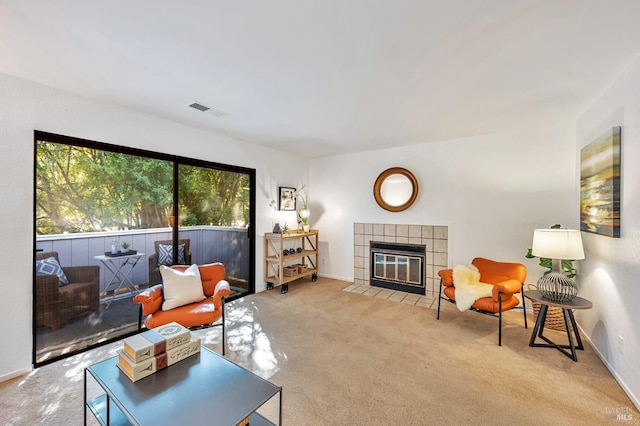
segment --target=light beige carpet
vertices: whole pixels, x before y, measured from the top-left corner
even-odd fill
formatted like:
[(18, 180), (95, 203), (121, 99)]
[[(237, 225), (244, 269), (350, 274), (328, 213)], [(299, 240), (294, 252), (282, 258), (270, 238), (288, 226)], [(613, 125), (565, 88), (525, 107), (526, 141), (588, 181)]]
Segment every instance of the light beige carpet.
[[(639, 413), (590, 347), (578, 353), (579, 362), (575, 363), (554, 349), (528, 347), (531, 329), (524, 329), (520, 311), (506, 313), (502, 347), (497, 346), (497, 319), (471, 312), (459, 313), (454, 305), (446, 304), (440, 321), (436, 321), (436, 310), (343, 291), (350, 283), (320, 278), (316, 283), (301, 281), (291, 284), (287, 295), (276, 290), (261, 293), (230, 303), (228, 311), (228, 358), (283, 387), (283, 423), (287, 425), (431, 425), (491, 424), (506, 425), (539, 424), (600, 424), (615, 421), (616, 413), (625, 413), (629, 419), (621, 424), (640, 424)], [(121, 343), (116, 343), (41, 368), (28, 375), (0, 384), (0, 423), (12, 425), (74, 425), (82, 423), (83, 368), (115, 354)], [(213, 350), (220, 351), (220, 328), (196, 331)], [(277, 419), (277, 401), (277, 397), (260, 411), (273, 420)], [(89, 395), (97, 395), (98, 387), (90, 382)], [(550, 337), (562, 339), (563, 333), (548, 331)]]

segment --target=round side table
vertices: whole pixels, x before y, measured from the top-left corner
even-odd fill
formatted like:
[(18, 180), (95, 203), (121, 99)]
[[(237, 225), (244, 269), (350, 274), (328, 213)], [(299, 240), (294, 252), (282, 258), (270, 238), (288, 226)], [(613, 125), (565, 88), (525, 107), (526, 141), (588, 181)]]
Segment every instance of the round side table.
[[(540, 291), (536, 290), (525, 291), (524, 296), (534, 302), (540, 303), (541, 307), (529, 344), (530, 347), (552, 347), (557, 349), (577, 363), (577, 358), (576, 349), (583, 350), (584, 348), (575, 319), (573, 313), (573, 309), (589, 309), (593, 306), (591, 301), (580, 297), (576, 297), (572, 300), (567, 302), (555, 302), (544, 297)], [(555, 343), (543, 335), (545, 320), (549, 306), (557, 307), (562, 309), (569, 345), (560, 345)], [(537, 337), (545, 341), (547, 343), (534, 343)], [(574, 344), (573, 334), (578, 345)], [(566, 349), (570, 349), (569, 353)]]

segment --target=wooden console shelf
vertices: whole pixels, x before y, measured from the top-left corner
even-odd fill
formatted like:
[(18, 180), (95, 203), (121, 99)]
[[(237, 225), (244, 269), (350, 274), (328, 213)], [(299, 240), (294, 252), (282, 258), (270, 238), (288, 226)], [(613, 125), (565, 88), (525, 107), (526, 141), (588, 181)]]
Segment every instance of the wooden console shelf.
[[(311, 230), (307, 232), (298, 232), (294, 231), (287, 234), (273, 233), (266, 233), (264, 239), (264, 255), (265, 259), (264, 278), (267, 283), (267, 289), (271, 289), (280, 284), (282, 293), (286, 293), (288, 289), (288, 283), (307, 276), (311, 276), (312, 281), (316, 281), (318, 268), (318, 230)], [(285, 250), (289, 251), (293, 249), (293, 253), (284, 254)]]

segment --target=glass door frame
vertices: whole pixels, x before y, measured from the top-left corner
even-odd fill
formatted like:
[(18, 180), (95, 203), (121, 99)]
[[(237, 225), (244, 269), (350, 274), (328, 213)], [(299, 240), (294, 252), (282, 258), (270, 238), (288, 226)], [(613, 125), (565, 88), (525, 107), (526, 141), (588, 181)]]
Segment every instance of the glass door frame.
[[(256, 169), (213, 162), (118, 145), (34, 130), (33, 171), (33, 203), (32, 264), (31, 268), (32, 280), (32, 348), (32, 363), (36, 368), (100, 346), (119, 340), (137, 332), (130, 333), (100, 342), (75, 351), (70, 352), (58, 357), (37, 362), (36, 357), (37, 344), (36, 337), (36, 292), (35, 255), (37, 251), (36, 219), (38, 162), (37, 163), (38, 140), (76, 146), (84, 148), (95, 149), (171, 162), (173, 166), (173, 189), (174, 193), (173, 202), (174, 213), (179, 211), (178, 206), (179, 183), (178, 178), (178, 165), (185, 165), (202, 167), (230, 172), (242, 173), (249, 175), (250, 188), (249, 201), (250, 205), (249, 214), (249, 222), (247, 233), (249, 240), (249, 280), (247, 293), (230, 298), (229, 301), (246, 295), (255, 293), (256, 280), (255, 276), (256, 256), (255, 222), (256, 218)], [(178, 244), (179, 227), (174, 224), (172, 231), (174, 246)], [(174, 250), (174, 259), (177, 255), (177, 250)]]

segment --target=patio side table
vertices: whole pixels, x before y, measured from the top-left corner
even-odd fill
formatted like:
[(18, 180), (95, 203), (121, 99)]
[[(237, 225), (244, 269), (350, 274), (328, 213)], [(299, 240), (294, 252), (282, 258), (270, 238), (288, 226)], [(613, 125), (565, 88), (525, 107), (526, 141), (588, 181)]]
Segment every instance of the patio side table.
[(113, 275), (111, 279), (104, 289), (105, 293), (113, 288), (113, 294), (106, 304), (105, 309), (108, 309), (110, 305), (116, 297), (118, 293), (123, 287), (129, 290), (129, 292), (136, 292), (140, 291), (135, 286), (131, 278), (132, 271), (139, 262), (142, 257), (147, 255), (139, 252), (134, 254), (114, 256), (100, 255), (94, 256), (94, 259), (99, 260)]

